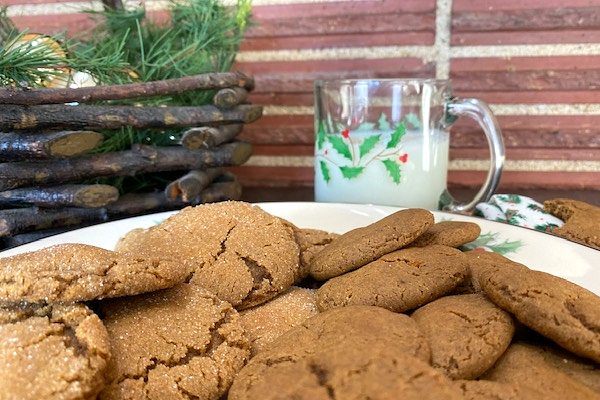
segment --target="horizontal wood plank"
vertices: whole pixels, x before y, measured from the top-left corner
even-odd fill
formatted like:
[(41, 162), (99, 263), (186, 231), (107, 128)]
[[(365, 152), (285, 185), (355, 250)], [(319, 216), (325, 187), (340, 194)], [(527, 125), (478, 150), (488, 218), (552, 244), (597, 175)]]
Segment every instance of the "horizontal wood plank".
[[(505, 171), (502, 176), (498, 191), (512, 192), (521, 189), (549, 189), (600, 190), (600, 174), (592, 172), (537, 172)], [(310, 167), (260, 167), (242, 166), (228, 169), (238, 177), (243, 186), (254, 187), (312, 187), (314, 180), (314, 169)], [(452, 191), (452, 188), (472, 188), (481, 186), (485, 179), (486, 172), (480, 171), (450, 171), (448, 175), (448, 186)]]
[(530, 91), (535, 90), (539, 91), (554, 90), (595, 90), (600, 89), (600, 70), (596, 69), (586, 70), (556, 70), (548, 69), (542, 71), (538, 70), (532, 71), (452, 71), (450, 75), (455, 90), (485, 91)]
[(452, 32), (474, 32), (497, 31), (527, 31), (576, 28), (581, 29), (600, 28), (600, 7), (563, 7), (544, 9), (534, 9), (490, 11), (467, 11), (455, 12), (452, 17)]
[(521, 31), (513, 31), (505, 32), (501, 31), (487, 32), (453, 32), (450, 43), (454, 46), (493, 45), (539, 44), (553, 44), (576, 43), (595, 43), (600, 42), (600, 31), (589, 29), (584, 30), (576, 29), (566, 29), (564, 30), (551, 30), (529, 31), (525, 34)]
[(348, 15), (359, 15), (375, 13), (422, 13), (433, 12), (435, 9), (435, 0), (404, 0), (400, 1), (396, 0), (349, 0), (345, 1), (330, 1), (303, 3), (293, 3), (261, 5), (257, 4), (253, 6), (253, 16), (256, 21), (260, 21), (272, 19), (291, 18), (295, 18), (299, 16), (310, 17), (325, 17), (336, 16), (341, 14)]
[(398, 13), (375, 14), (367, 13), (355, 15), (344, 13), (332, 16), (312, 16), (308, 17), (298, 14), (293, 17), (281, 19), (271, 19), (258, 21), (247, 31), (246, 36), (250, 38), (261, 37), (272, 37), (306, 35), (324, 35), (346, 33), (345, 34), (395, 32), (428, 31), (435, 31), (435, 17), (433, 13), (422, 14)]
[(382, 46), (394, 45), (398, 46), (421, 45), (433, 45), (435, 37), (434, 32), (387, 32), (385, 33), (375, 33), (365, 34), (361, 33), (353, 34), (330, 34), (322, 36), (316, 35), (289, 36), (281, 37), (280, 36), (265, 38), (246, 38), (241, 45), (241, 51), (259, 51), (293, 49), (316, 49)]

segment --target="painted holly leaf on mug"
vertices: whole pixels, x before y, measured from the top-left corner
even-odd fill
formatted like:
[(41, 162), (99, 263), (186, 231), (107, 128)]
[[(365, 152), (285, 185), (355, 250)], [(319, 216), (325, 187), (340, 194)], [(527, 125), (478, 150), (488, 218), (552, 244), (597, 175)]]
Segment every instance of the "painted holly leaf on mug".
[(324, 161), (320, 161), (320, 167), (323, 178), (327, 184), (331, 179), (330, 172), (326, 162)]
[(386, 117), (385, 113), (382, 113), (379, 118), (378, 121), (378, 129), (382, 131), (387, 131), (391, 130), (391, 126), (387, 119), (387, 115)]
[[(402, 165), (409, 162), (409, 154), (404, 151), (401, 142), (407, 131), (407, 123), (414, 127), (420, 122), (415, 114), (407, 114), (403, 120), (396, 124), (389, 121), (386, 115), (382, 113), (376, 123), (368, 122), (363, 122), (352, 130), (348, 126), (329, 120), (327, 124), (319, 123), (317, 127), (315, 148), (321, 174), (325, 182), (330, 182), (336, 175), (331, 173), (338, 169), (344, 179), (353, 179), (359, 177), (364, 171), (368, 164), (382, 162), (391, 180), (396, 184), (400, 184)], [(408, 115), (412, 115), (409, 120)]]
[(344, 140), (344, 136), (332, 135), (328, 135), (328, 139), (332, 146), (337, 152), (348, 160), (352, 160), (352, 155), (350, 149), (348, 145)]
[(386, 148), (391, 149), (396, 147), (406, 132), (406, 127), (404, 123), (405, 122), (400, 122), (396, 127), (393, 132), (387, 144)]
[(362, 157), (361, 158), (370, 152), (379, 142), (382, 135), (378, 134), (379, 135), (373, 135), (366, 138), (364, 140), (360, 145), (359, 148), (359, 157)]
[(400, 183), (401, 173), (400, 167), (398, 163), (391, 159), (384, 159), (386, 160), (382, 160), (382, 162), (391, 178), (392, 178), (393, 182), (397, 184)]
[(416, 114), (412, 113), (407, 113), (404, 118), (413, 128), (418, 129), (421, 127), (421, 122), (419, 118)]
[(364, 169), (365, 168), (361, 166), (359, 167), (354, 167), (342, 166), (341, 165), (340, 170), (345, 178), (350, 179), (354, 178), (360, 175), (360, 174)]
[(362, 122), (356, 129), (356, 131), (370, 131), (374, 129), (376, 124), (368, 122)]

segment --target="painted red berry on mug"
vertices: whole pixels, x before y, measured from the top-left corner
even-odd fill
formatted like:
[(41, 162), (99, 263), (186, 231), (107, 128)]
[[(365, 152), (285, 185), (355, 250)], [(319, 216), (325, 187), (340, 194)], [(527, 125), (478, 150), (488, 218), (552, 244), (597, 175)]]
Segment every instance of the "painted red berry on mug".
[(346, 129), (341, 132), (341, 133), (344, 138), (349, 138), (350, 133), (349, 129)]
[(399, 158), (399, 159), (402, 163), (406, 163), (408, 159), (408, 155), (409, 154), (406, 153), (402, 154)]

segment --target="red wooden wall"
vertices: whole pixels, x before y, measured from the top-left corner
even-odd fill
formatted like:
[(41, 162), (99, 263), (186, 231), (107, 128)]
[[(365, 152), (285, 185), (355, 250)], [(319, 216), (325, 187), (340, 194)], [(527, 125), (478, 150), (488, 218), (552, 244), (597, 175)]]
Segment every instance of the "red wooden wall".
[[(600, 189), (600, 0), (295, 0), (253, 0), (254, 26), (248, 31), (235, 67), (255, 75), (257, 86), (251, 100), (265, 106), (265, 115), (261, 120), (245, 128), (242, 137), (255, 144), (255, 153), (249, 162), (235, 171), (246, 186), (312, 186), (312, 83), (315, 78), (334, 77), (426, 77), (451, 78), (456, 95), (481, 98), (491, 104), (503, 129), (508, 158), (501, 184), (504, 190), (524, 188)], [(100, 7), (98, 3), (43, 0), (2, 0), (19, 27), (46, 33), (66, 30), (73, 35), (92, 25), (86, 16), (77, 12), (83, 7)], [(485, 174), (487, 151), (483, 136), (474, 124), (460, 120), (452, 130), (450, 186), (477, 186)], [(160, 10), (163, 4), (147, 1), (147, 7)]]

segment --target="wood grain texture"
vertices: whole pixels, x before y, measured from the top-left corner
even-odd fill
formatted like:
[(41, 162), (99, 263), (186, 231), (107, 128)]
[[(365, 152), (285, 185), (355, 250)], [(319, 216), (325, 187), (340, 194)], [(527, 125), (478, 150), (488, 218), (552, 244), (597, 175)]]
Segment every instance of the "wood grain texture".
[(563, 7), (544, 9), (533, 8), (521, 10), (465, 11), (455, 12), (452, 17), (452, 31), (474, 32), (489, 31), (524, 31), (547, 30), (558, 30), (568, 28), (577, 28), (582, 29), (589, 28), (600, 29), (600, 7)]
[[(502, 129), (509, 160), (566, 160), (586, 162), (599, 160), (600, 142), (600, 117), (582, 107), (580, 115), (557, 115), (571, 105), (600, 104), (600, 54), (590, 46), (600, 44), (600, 2), (596, 0), (492, 0), (453, 0), (450, 39), (450, 49), (460, 47), (460, 57), (450, 55), (449, 67), (454, 93), (459, 96), (479, 98), (492, 104), (515, 106), (514, 112), (541, 104), (558, 105), (551, 115), (502, 115), (497, 117)], [(307, 113), (313, 105), (313, 82), (317, 79), (348, 77), (367, 78), (432, 77), (436, 75), (435, 30), (436, 0), (341, 0), (281, 3), (273, 2), (258, 3), (253, 7), (254, 23), (241, 46), (241, 51), (255, 53), (254, 62), (239, 62), (234, 67), (255, 77), (256, 89), (248, 98), (252, 104), (293, 107), (275, 110), (281, 115), (266, 115), (256, 122), (245, 126), (238, 137), (254, 144), (254, 155), (281, 157), (311, 156), (314, 139), (313, 117)], [(599, 189), (600, 172), (566, 172), (508, 171), (503, 177), (500, 189), (543, 188)], [(307, 187), (312, 186), (312, 169), (304, 167), (271, 167), (243, 166), (234, 168), (244, 186)], [(483, 160), (488, 152), (485, 138), (474, 123), (462, 118), (452, 128), (450, 158)], [(92, 23), (84, 14), (62, 14), (49, 17), (32, 15), (14, 18), (19, 27), (47, 33), (67, 30), (71, 34), (84, 32)], [(484, 173), (480, 171), (451, 171), (450, 187), (476, 187), (482, 182)], [(429, 48), (432, 55), (404, 57), (391, 53), (368, 53), (361, 49), (382, 48), (403, 46)], [(481, 57), (473, 46), (486, 46), (488, 54), (494, 55), (495, 46), (526, 45), (525, 53), (506, 57)], [(540, 55), (538, 45), (571, 45), (577, 45), (580, 55)], [(57, 0), (5, 0), (5, 4), (51, 4)], [(167, 15), (164, 11), (151, 11), (151, 19), (166, 21)], [(294, 115), (294, 107), (301, 107), (304, 114)]]
[[(498, 191), (512, 192), (521, 189), (549, 189), (600, 190), (600, 182), (598, 178), (598, 173), (590, 172), (520, 172), (507, 171), (503, 173)], [(243, 166), (228, 169), (236, 175), (243, 186), (254, 187), (312, 187), (314, 180), (314, 168), (270, 167), (259, 167)], [(448, 175), (448, 188), (470, 188), (480, 186), (484, 180), (486, 173), (482, 171), (450, 171)]]

